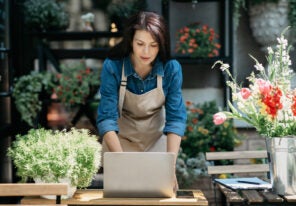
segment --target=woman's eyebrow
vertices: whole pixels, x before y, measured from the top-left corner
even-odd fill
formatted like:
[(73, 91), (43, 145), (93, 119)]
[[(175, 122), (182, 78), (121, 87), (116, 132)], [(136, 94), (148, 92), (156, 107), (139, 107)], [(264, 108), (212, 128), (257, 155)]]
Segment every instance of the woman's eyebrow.
[[(145, 41), (141, 40), (142, 39), (135, 38), (136, 41), (142, 41), (140, 42), (147, 43)], [(157, 41), (152, 41), (154, 42), (147, 42), (150, 43), (157, 43)]]

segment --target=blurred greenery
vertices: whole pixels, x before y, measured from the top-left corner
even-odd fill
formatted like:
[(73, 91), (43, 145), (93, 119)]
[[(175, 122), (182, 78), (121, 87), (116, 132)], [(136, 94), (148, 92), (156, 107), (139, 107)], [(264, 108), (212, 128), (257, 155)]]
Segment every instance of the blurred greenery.
[(195, 104), (191, 102), (187, 101), (186, 103), (187, 115), (187, 127), (181, 145), (183, 152), (189, 157), (195, 157), (199, 152), (220, 151), (232, 151), (236, 145), (241, 142), (241, 138), (238, 134), (233, 124), (232, 120), (227, 120), (221, 125), (215, 125), (213, 122), (213, 115), (219, 111), (218, 107), (215, 101), (206, 102), (201, 104)]

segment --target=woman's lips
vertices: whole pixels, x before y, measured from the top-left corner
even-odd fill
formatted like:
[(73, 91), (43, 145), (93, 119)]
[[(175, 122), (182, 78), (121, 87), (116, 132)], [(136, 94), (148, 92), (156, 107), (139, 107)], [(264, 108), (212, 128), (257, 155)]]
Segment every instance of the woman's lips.
[(147, 61), (151, 58), (149, 57), (141, 57), (142, 60)]

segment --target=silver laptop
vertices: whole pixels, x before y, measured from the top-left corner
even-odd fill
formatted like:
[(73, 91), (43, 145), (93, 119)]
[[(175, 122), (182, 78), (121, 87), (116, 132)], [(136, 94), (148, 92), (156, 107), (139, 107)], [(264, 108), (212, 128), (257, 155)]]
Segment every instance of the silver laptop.
[(175, 195), (173, 190), (174, 184), (174, 154), (165, 152), (106, 152), (104, 155), (104, 176), (103, 181), (104, 197), (172, 197)]

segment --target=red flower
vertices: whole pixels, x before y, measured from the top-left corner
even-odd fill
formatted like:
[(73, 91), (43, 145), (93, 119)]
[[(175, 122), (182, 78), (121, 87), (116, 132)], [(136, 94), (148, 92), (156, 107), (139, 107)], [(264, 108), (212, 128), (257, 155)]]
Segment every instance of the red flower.
[(216, 150), (217, 149), (213, 146), (212, 146), (209, 148), (210, 152), (215, 152)]
[(296, 116), (296, 95), (294, 95), (292, 99), (293, 101), (291, 108), (293, 115), (294, 116)]
[(262, 102), (267, 106), (266, 108), (266, 112), (272, 116), (274, 118), (276, 117), (277, 111), (283, 108), (283, 106), (281, 102), (282, 92), (279, 88), (275, 87), (277, 88), (271, 88), (271, 92), (270, 93), (262, 94)]
[(208, 27), (210, 26), (206, 25), (202, 25), (198, 23), (193, 23), (180, 29), (176, 35), (176, 40), (177, 38), (175, 49), (176, 53), (183, 54), (187, 54), (191, 57), (195, 58), (196, 57), (211, 57), (218, 56), (221, 45), (216, 42), (216, 41), (219, 35), (215, 34), (214, 29)]
[(198, 123), (198, 119), (197, 118), (193, 118), (192, 121), (193, 124), (197, 124)]
[(91, 69), (90, 68), (86, 68), (86, 69), (85, 73), (88, 74), (92, 73), (91, 72)]
[(186, 107), (188, 107), (192, 105), (192, 102), (190, 101), (186, 101)]
[(187, 128), (189, 132), (192, 132), (193, 131), (193, 127), (192, 126), (188, 126)]
[(77, 75), (77, 77), (76, 78), (80, 81), (82, 81), (82, 76), (81, 75)]

